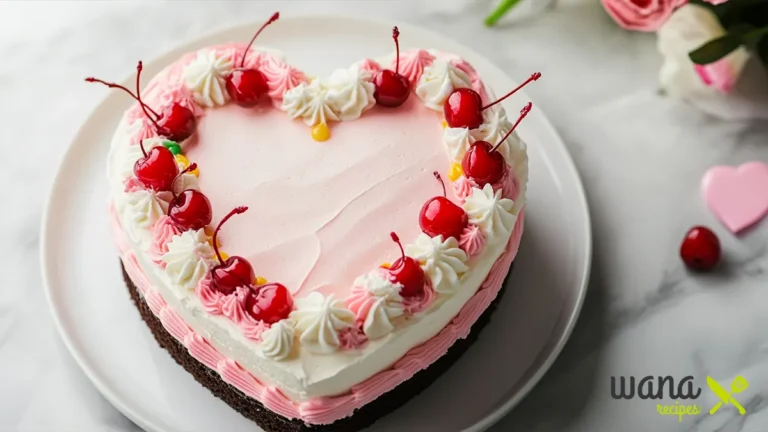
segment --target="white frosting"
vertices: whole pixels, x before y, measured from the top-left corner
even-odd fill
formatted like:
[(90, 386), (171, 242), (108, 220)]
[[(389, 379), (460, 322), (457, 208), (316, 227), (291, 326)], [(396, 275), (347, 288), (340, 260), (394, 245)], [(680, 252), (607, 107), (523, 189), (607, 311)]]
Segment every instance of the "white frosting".
[[(477, 129), (473, 129), (471, 133), (475, 140), (482, 140), (488, 142), (494, 146), (505, 136), (512, 126), (506, 115), (505, 111), (502, 107), (498, 106), (487, 109), (483, 113), (483, 122)], [(516, 132), (510, 135), (499, 147), (498, 149), (509, 165), (514, 160), (513, 149), (519, 147), (520, 139)]]
[(296, 309), (289, 315), (296, 323), (296, 329), (300, 335), (299, 339), (302, 345), (313, 352), (327, 354), (336, 351), (340, 345), (339, 332), (344, 329), (352, 326), (356, 316), (349, 309), (345, 308), (342, 301), (334, 299), (332, 295), (325, 297), (320, 293), (315, 291), (303, 298), (296, 299)]
[(337, 69), (328, 79), (326, 85), (328, 89), (328, 95), (340, 120), (345, 121), (354, 120), (360, 117), (363, 112), (373, 107), (376, 104), (374, 96), (375, 87), (371, 81), (371, 73), (361, 69), (356, 65), (353, 66), (347, 69)]
[(339, 117), (334, 110), (335, 106), (335, 102), (331, 99), (328, 89), (323, 86), (318, 79), (315, 79), (308, 84), (302, 83), (284, 93), (281, 108), (284, 111), (292, 118), (296, 118), (301, 117), (308, 126), (312, 126), (323, 123), (327, 123), (330, 120), (338, 121)]
[(443, 139), (446, 149), (446, 150), (451, 160), (456, 163), (461, 163), (464, 156), (470, 145), (476, 141), (468, 128), (444, 128)]
[(281, 320), (274, 324), (268, 329), (262, 333), (262, 340), (261, 347), (265, 356), (279, 361), (287, 358), (290, 354), (292, 350), (295, 337), (295, 333), (293, 321), (289, 320)]
[(225, 81), (227, 76), (232, 72), (233, 68), (232, 60), (229, 56), (219, 55), (214, 50), (199, 50), (196, 57), (183, 71), (183, 79), (187, 88), (192, 91), (193, 96), (200, 105), (207, 107), (212, 107), (225, 104), (229, 98), (226, 88)]
[(435, 291), (444, 294), (451, 294), (458, 288), (461, 275), (470, 269), (466, 264), (468, 258), (465, 252), (459, 248), (458, 241), (453, 237), (443, 240), (443, 236), (431, 237), (425, 234), (421, 234), (413, 245), (407, 245), (405, 249), (406, 255), (412, 257), (420, 262), (425, 273), (431, 280)]
[(448, 60), (439, 58), (430, 65), (425, 68), (416, 88), (416, 93), (422, 100), (426, 106), (437, 111), (442, 111), (445, 103), (449, 95), (457, 88), (471, 88), (471, 80), (465, 73), (451, 64)]
[(488, 239), (490, 241), (501, 238), (506, 238), (510, 233), (516, 221), (516, 216), (511, 213), (514, 202), (506, 198), (501, 198), (501, 190), (500, 188), (495, 192), (490, 184), (486, 184), (483, 189), (473, 188), (471, 194), (467, 197), (463, 206), (468, 216), (469, 222), (480, 227)]
[(126, 193), (123, 203), (123, 211), (124, 217), (128, 222), (126, 229), (130, 237), (136, 241), (142, 240), (147, 237), (147, 230), (152, 227), (157, 220), (166, 213), (168, 207), (168, 203), (160, 199), (154, 192), (142, 189)]
[(167, 264), (165, 270), (172, 282), (179, 288), (190, 291), (194, 290), (198, 283), (209, 271), (210, 263), (214, 256), (214, 252), (203, 229), (186, 231), (174, 237), (168, 244), (168, 252), (162, 256), (162, 260)]
[(390, 333), (394, 328), (393, 320), (402, 315), (404, 311), (403, 306), (403, 299), (399, 293), (402, 287), (400, 283), (394, 283), (380, 271), (371, 271), (359, 277), (355, 280), (354, 285), (365, 288), (376, 300), (370, 309), (363, 323), (363, 331), (369, 339), (378, 339)]
[(199, 186), (198, 177), (192, 174), (186, 173), (177, 178), (174, 183), (173, 187), (174, 193), (178, 194), (185, 190), (190, 189), (199, 190)]

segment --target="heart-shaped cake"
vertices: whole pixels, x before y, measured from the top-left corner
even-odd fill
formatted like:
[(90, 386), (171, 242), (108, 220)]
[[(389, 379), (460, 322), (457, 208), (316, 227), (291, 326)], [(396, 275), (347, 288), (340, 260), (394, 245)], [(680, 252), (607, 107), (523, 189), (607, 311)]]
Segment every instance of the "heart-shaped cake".
[[(291, 65), (279, 52), (238, 43), (207, 47), (183, 56), (158, 74), (142, 89), (139, 62), (135, 90), (94, 78), (86, 79), (127, 91), (136, 101), (125, 113), (114, 135), (109, 161), (110, 217), (131, 296), (159, 343), (204, 386), (267, 431), (356, 430), (365, 427), (425, 388), (461, 355), (489, 319), (521, 240), (527, 179), (526, 147), (513, 130), (531, 108), (529, 103), (511, 123), (499, 102), (523, 86), (495, 101), (472, 66), (456, 55), (425, 49), (399, 50), (397, 28), (393, 29), (396, 53), (385, 58), (367, 58), (318, 79)], [(523, 85), (540, 76), (534, 73)]]

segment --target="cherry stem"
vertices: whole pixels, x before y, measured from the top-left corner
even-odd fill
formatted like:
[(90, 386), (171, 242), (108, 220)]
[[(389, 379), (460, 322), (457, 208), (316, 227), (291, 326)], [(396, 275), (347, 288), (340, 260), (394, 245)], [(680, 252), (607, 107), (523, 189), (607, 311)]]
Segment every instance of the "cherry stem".
[(216, 228), (214, 232), (212, 240), (214, 251), (221, 265), (225, 264), (221, 256), (218, 248), (217, 237), (218, 233), (222, 226), (228, 219), (237, 214), (241, 214), (248, 210), (248, 206), (241, 206), (235, 208), (226, 215), (219, 223)]
[(395, 232), (391, 232), (390, 235), (393, 241), (397, 243), (400, 249), (401, 253), (401, 261), (404, 263), (405, 256), (404, 249), (401, 243), (399, 238)]
[(491, 151), (491, 153), (496, 151), (499, 147), (514, 131), (521, 121), (525, 118), (532, 108), (532, 102), (528, 102), (520, 111), (520, 115), (517, 120), (504, 137), (495, 145)]
[(275, 12), (270, 18), (269, 20), (262, 25), (252, 38), (249, 43), (246, 47), (243, 53), (239, 67), (243, 69), (246, 56), (255, 40), (262, 31), (270, 24), (276, 21), (279, 17), (279, 12)]
[(399, 34), (399, 30), (397, 26), (396, 25), (393, 29), (392, 33), (393, 37), (396, 47), (396, 62), (395, 75), (399, 74), (399, 40), (398, 42)]
[(197, 165), (196, 163), (192, 163), (189, 165), (176, 176), (172, 182), (171, 188), (171, 192), (173, 197), (176, 198), (177, 196), (174, 190), (174, 186), (177, 180), (183, 175), (196, 169), (197, 169)]
[(447, 194), (445, 185), (440, 175), (437, 171), (434, 171), (433, 174), (435, 178), (439, 181), (440, 181), (443, 191), (443, 196), (447, 198)]
[(497, 104), (501, 102), (518, 91), (529, 83), (538, 80), (541, 76), (541, 72), (535, 72), (525, 81), (517, 87), (504, 96), (497, 100), (481, 108), (481, 112), (482, 111)]

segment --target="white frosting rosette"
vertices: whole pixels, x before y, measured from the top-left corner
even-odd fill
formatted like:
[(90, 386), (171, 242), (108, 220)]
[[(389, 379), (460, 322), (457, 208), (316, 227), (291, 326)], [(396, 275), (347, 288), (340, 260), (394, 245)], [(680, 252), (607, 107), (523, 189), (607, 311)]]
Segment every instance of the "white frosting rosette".
[(463, 207), (467, 214), (469, 223), (476, 225), (482, 229), (489, 241), (494, 239), (508, 236), (514, 226), (517, 217), (511, 213), (514, 203), (511, 199), (501, 198), (501, 188), (494, 192), (491, 184), (487, 184), (481, 189), (477, 188), (473, 188), (471, 193), (466, 199)]
[(226, 77), (233, 71), (233, 66), (231, 58), (227, 56), (217, 54), (215, 50), (202, 50), (197, 53), (196, 58), (188, 65), (183, 69), (183, 78), (185, 86), (191, 91), (195, 100), (201, 105), (207, 107), (213, 107), (223, 105), (228, 101), (229, 97), (226, 87)]
[(290, 354), (292, 350), (295, 337), (295, 331), (293, 321), (289, 320), (282, 320), (275, 323), (261, 334), (262, 340), (261, 347), (265, 356), (279, 361), (287, 358)]
[(198, 283), (209, 272), (210, 264), (214, 257), (214, 252), (203, 229), (196, 230), (189, 230), (174, 237), (168, 244), (168, 252), (163, 255), (161, 259), (166, 263), (165, 271), (174, 285), (184, 290), (193, 291)]
[(465, 154), (469, 148), (476, 140), (468, 128), (451, 128), (449, 127), (444, 129), (443, 134), (443, 140), (446, 147), (446, 150), (451, 160), (456, 163), (461, 163)]
[(430, 237), (425, 234), (420, 234), (413, 245), (407, 245), (405, 249), (406, 255), (419, 261), (425, 273), (431, 280), (435, 291), (444, 294), (451, 294), (458, 288), (461, 275), (470, 269), (466, 264), (468, 258), (465, 252), (460, 248), (457, 240), (453, 236), (443, 241), (443, 236)]
[(337, 69), (328, 79), (326, 85), (328, 89), (328, 95), (333, 105), (334, 109), (340, 120), (345, 121), (354, 120), (360, 117), (363, 112), (373, 107), (376, 102), (373, 95), (376, 88), (371, 81), (371, 74), (367, 71), (362, 69), (355, 64), (351, 67), (346, 69)]
[(403, 285), (391, 281), (384, 272), (376, 270), (367, 273), (357, 278), (354, 283), (353, 296), (358, 296), (362, 294), (365, 298), (357, 299), (357, 303), (362, 310), (365, 305), (368, 310), (363, 323), (363, 331), (369, 339), (378, 339), (391, 332), (395, 327), (393, 321), (404, 314), (403, 299), (399, 293)]
[(437, 111), (442, 111), (445, 103), (448, 97), (455, 89), (462, 88), (471, 88), (471, 80), (464, 72), (453, 65), (448, 61), (444, 59), (436, 59), (433, 63), (425, 68), (416, 88), (416, 93), (422, 100), (427, 107)]
[(324, 354), (332, 353), (338, 349), (340, 345), (339, 331), (353, 326), (355, 315), (349, 309), (345, 308), (342, 301), (334, 299), (332, 295), (325, 298), (321, 293), (315, 291), (303, 298), (296, 299), (296, 309), (290, 314), (290, 318), (295, 321), (300, 343), (312, 352)]
[(327, 124), (329, 120), (339, 121), (339, 118), (334, 109), (336, 102), (332, 99), (328, 89), (324, 87), (317, 78), (308, 84), (302, 83), (284, 93), (281, 108), (284, 111), (293, 119), (301, 117), (308, 126), (314, 126), (323, 123)]

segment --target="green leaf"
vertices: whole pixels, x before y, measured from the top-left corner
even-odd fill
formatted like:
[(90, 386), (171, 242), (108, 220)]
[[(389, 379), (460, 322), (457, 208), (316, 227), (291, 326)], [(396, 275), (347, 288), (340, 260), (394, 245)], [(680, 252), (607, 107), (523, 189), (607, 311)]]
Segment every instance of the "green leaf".
[(713, 63), (721, 59), (733, 51), (741, 46), (741, 39), (735, 35), (726, 35), (716, 39), (715, 39), (706, 43), (688, 54), (693, 63), (703, 65)]

